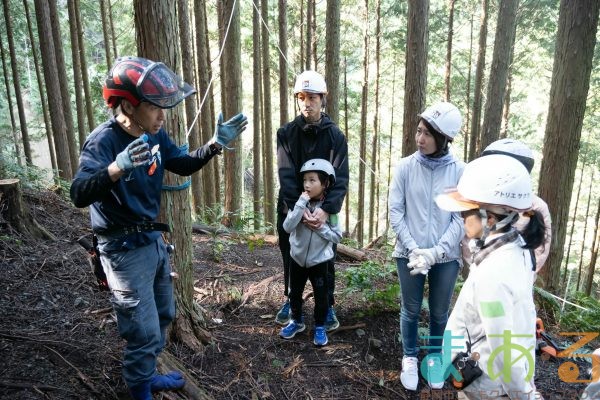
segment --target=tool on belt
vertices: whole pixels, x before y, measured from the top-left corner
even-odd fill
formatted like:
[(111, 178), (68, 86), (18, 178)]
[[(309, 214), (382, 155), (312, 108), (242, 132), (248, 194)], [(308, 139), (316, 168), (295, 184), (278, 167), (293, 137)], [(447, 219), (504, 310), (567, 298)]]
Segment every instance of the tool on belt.
[(88, 260), (90, 264), (91, 269), (95, 276), (97, 281), (98, 287), (100, 291), (108, 291), (109, 288), (106, 275), (103, 269), (100, 259), (100, 254), (98, 248), (98, 244), (97, 239), (94, 234), (91, 243), (85, 235), (77, 239), (77, 243), (78, 243), (87, 251), (88, 255)]

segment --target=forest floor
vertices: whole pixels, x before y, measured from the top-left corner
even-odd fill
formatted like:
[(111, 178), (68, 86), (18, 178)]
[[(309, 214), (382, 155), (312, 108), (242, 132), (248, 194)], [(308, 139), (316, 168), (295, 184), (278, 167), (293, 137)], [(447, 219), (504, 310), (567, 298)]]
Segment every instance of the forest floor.
[[(398, 380), (403, 348), (398, 341), (399, 328), (397, 308), (372, 310), (359, 293), (346, 293), (343, 272), (357, 263), (338, 259), (337, 313), (341, 323), (341, 328), (330, 334), (330, 344), (320, 349), (312, 344), (312, 318), (306, 317), (307, 331), (288, 341), (278, 337), (279, 326), (274, 323), (274, 316), (282, 300), (281, 260), (277, 245), (209, 235), (194, 235), (195, 297), (206, 313), (213, 342), (201, 353), (195, 353), (181, 343), (170, 343), (166, 349), (177, 357), (210, 396), (215, 399), (453, 399), (457, 394), (447, 383), (443, 390), (431, 391), (422, 378), (417, 392), (406, 391)], [(119, 337), (108, 293), (98, 291), (84, 251), (74, 240), (89, 232), (88, 216), (54, 193), (25, 191), (25, 200), (37, 221), (57, 237), (56, 241), (38, 240), (16, 233), (0, 216), (0, 399), (128, 399), (121, 376), (121, 354), (124, 343)], [(577, 399), (585, 383), (566, 383), (558, 376), (559, 367), (566, 364), (566, 359), (545, 359), (538, 356), (535, 381), (539, 391), (548, 399)], [(570, 371), (585, 378), (591, 364), (578, 358), (571, 366)], [(183, 399), (187, 398), (173, 392), (155, 395), (154, 399)], [(307, 287), (305, 314), (312, 315), (312, 298)], [(397, 280), (393, 273), (381, 278), (382, 287)], [(385, 260), (385, 254), (375, 251), (368, 253), (370, 259)], [(253, 293), (244, 303), (241, 299), (246, 293)]]

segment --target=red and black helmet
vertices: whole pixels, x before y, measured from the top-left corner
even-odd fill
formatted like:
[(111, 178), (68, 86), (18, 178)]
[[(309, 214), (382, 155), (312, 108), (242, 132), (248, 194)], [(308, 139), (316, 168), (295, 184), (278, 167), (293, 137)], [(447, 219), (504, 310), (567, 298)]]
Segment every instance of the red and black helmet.
[(103, 96), (109, 108), (114, 108), (120, 104), (120, 99), (127, 99), (135, 108), (140, 102), (145, 101), (164, 109), (172, 108), (190, 95), (197, 92), (191, 85), (186, 83), (171, 70), (162, 63), (153, 61), (139, 57), (128, 57), (118, 57), (103, 85)]

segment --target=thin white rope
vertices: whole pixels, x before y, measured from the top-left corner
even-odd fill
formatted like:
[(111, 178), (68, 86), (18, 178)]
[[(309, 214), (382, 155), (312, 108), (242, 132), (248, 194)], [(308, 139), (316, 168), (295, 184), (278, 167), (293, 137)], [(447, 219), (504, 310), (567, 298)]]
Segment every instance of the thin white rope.
[[(207, 97), (216, 74), (213, 74), (205, 92), (203, 96), (198, 110), (193, 121), (192, 122), (189, 127), (186, 134), (186, 140), (189, 136), (193, 127), (196, 123), (200, 114)], [(213, 62), (219, 61), (223, 53), (225, 44), (226, 44), (233, 17), (237, 3), (237, 0), (234, 0), (232, 7), (231, 12), (223, 40), (222, 45), (218, 54), (216, 58)]]

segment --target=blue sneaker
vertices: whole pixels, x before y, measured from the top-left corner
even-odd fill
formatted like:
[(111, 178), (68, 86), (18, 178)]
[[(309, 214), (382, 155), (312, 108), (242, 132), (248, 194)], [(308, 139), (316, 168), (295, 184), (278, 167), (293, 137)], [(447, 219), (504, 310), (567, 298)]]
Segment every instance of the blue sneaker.
[(313, 343), (317, 346), (321, 347), (327, 345), (328, 341), (326, 331), (324, 326), (316, 326), (314, 330), (314, 338)]
[(326, 318), (325, 323), (325, 327), (326, 331), (331, 331), (336, 329), (339, 328), (340, 324), (336, 316), (336, 315), (335, 311), (333, 307), (329, 307)]
[(281, 325), (286, 325), (291, 320), (291, 316), (290, 303), (288, 299), (282, 306), (278, 312), (276, 316), (275, 322)]
[(288, 325), (281, 329), (280, 332), (280, 336), (285, 339), (289, 339), (293, 338), (296, 334), (301, 332), (305, 330), (305, 324), (301, 322), (298, 322), (294, 320), (291, 320)]
[(181, 372), (177, 371), (171, 371), (163, 375), (158, 374), (153, 376), (150, 382), (150, 388), (152, 392), (175, 390), (183, 388), (185, 384), (185, 380)]

